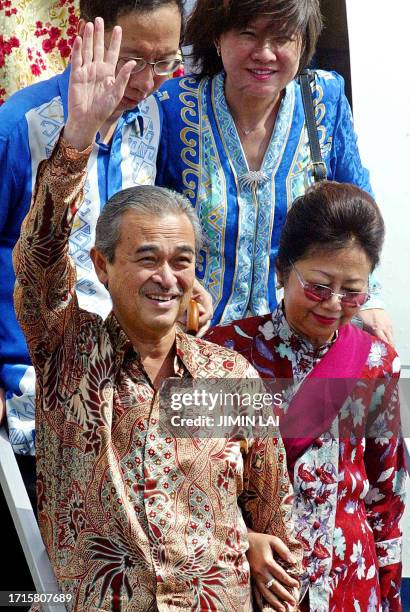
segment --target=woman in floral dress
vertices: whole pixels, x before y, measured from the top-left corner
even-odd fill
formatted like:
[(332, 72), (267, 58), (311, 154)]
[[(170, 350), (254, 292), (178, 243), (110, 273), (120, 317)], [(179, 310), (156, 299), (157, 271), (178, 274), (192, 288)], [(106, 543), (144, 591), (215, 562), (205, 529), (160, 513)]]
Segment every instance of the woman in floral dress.
[[(400, 426), (398, 392), (399, 360), (392, 346), (349, 324), (352, 318), (367, 300), (369, 275), (378, 262), (384, 234), (383, 220), (372, 198), (356, 186), (324, 182), (311, 188), (297, 200), (288, 214), (281, 240), (277, 266), (278, 277), (284, 289), (284, 300), (273, 313), (214, 328), (208, 332), (207, 339), (235, 349), (244, 354), (264, 378), (291, 382), (284, 393), (280, 415), (280, 426), (286, 449), (289, 473), (294, 485), (294, 514), (297, 536), (303, 545), (306, 577), (302, 590), (301, 610), (342, 612), (400, 611), (401, 541), (399, 521), (404, 509), (405, 466)], [(251, 535), (251, 563), (258, 588), (265, 599), (279, 610), (271, 584), (276, 571), (270, 548), (255, 550)]]

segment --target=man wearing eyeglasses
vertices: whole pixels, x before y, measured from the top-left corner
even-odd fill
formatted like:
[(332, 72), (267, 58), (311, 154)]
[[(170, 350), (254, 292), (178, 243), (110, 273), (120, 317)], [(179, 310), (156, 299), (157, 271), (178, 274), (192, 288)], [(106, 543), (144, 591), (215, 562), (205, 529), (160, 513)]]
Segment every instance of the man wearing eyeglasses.
[[(103, 0), (81, 0), (79, 33), (82, 37), (86, 22), (102, 16), (106, 27), (105, 42), (106, 50), (115, 24), (121, 25), (123, 33), (118, 70), (129, 58), (135, 59), (135, 66), (121, 102), (109, 118), (100, 126), (89, 162), (84, 204), (77, 216), (70, 237), (70, 252), (77, 268), (77, 293), (82, 307), (104, 316), (110, 311), (111, 303), (107, 291), (97, 280), (88, 252), (94, 241), (96, 219), (106, 201), (119, 190), (141, 184), (153, 184), (155, 179), (157, 149), (161, 128), (161, 115), (155, 97), (151, 95), (181, 63), (179, 51), (183, 0), (121, 0), (114, 2)], [(5, 389), (10, 440), (17, 455), (23, 456), (22, 461), (31, 461), (25, 456), (34, 455), (34, 410), (35, 378), (24, 338), (14, 314), (12, 295), (15, 277), (12, 268), (11, 251), (19, 236), (21, 223), (29, 207), (38, 166), (42, 160), (49, 157), (67, 119), (70, 65), (64, 72), (48, 80), (26, 88), (12, 96), (0, 110), (0, 165), (2, 180), (0, 184), (0, 266), (2, 272), (0, 303), (0, 386)]]

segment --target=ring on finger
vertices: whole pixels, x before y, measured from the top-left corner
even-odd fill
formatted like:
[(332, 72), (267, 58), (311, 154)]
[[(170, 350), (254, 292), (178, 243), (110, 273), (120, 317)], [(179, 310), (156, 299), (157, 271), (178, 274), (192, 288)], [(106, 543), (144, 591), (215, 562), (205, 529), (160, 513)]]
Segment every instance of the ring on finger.
[(273, 578), (271, 579), (267, 582), (265, 583), (265, 587), (268, 589), (270, 589), (273, 584), (275, 583), (275, 579)]

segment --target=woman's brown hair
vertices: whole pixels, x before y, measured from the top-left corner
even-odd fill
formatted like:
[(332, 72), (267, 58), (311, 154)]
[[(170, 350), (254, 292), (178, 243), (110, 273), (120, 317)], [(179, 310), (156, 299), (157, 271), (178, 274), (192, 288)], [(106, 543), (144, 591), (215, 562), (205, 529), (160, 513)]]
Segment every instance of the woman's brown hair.
[(299, 71), (303, 70), (310, 62), (313, 56), (318, 38), (322, 29), (322, 18), (320, 9), (319, 0), (197, 0), (196, 6), (188, 21), (186, 30), (185, 43), (193, 46), (191, 59), (198, 73), (202, 76), (213, 76), (223, 69), (222, 62), (216, 51), (215, 43), (222, 34), (230, 30), (243, 28), (259, 17), (265, 17), (271, 20), (273, 32), (279, 36), (291, 37), (298, 34), (301, 38), (301, 57), (299, 67)]
[(372, 272), (379, 262), (385, 231), (382, 215), (375, 201), (367, 192), (352, 184), (322, 181), (309, 188), (304, 195), (296, 199), (288, 213), (281, 235), (276, 267), (283, 283), (288, 278), (292, 263), (319, 252), (327, 252), (331, 258), (331, 253), (354, 245), (363, 249), (370, 263)]

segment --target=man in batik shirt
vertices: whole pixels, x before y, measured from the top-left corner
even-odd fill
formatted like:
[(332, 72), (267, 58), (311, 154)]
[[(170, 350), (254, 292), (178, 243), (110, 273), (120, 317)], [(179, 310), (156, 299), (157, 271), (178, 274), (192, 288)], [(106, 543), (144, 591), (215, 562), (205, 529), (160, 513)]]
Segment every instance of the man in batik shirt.
[(114, 77), (122, 29), (114, 28), (110, 47), (104, 60), (102, 21), (97, 19), (95, 25), (87, 24), (83, 38), (74, 42), (67, 125), (50, 159), (40, 165), (34, 199), (13, 255), (17, 280), (15, 294), (16, 314), (25, 333), (38, 380), (36, 411), (38, 516), (42, 534), (62, 592), (73, 596), (66, 608), (83, 612), (99, 610), (251, 610), (249, 566), (246, 560), (247, 531), (238, 502), (239, 493), (244, 494), (243, 508), (250, 528), (281, 537), (297, 561), (301, 557), (299, 546), (291, 534), (289, 487), (281, 439), (267, 436), (252, 443), (224, 438), (201, 439), (166, 436), (159, 420), (159, 387), (168, 376), (184, 379), (255, 377), (255, 372), (244, 358), (225, 348), (186, 335), (176, 322), (190, 299), (195, 276), (195, 253), (199, 245), (198, 222), (189, 203), (177, 194), (150, 186), (135, 187), (116, 194), (105, 206), (97, 225), (96, 245), (90, 253), (99, 279), (109, 290), (114, 309), (106, 320), (79, 307), (75, 291), (75, 268), (68, 254), (69, 227), (82, 201), (88, 159), (98, 125), (121, 98), (134, 62), (126, 63)]

